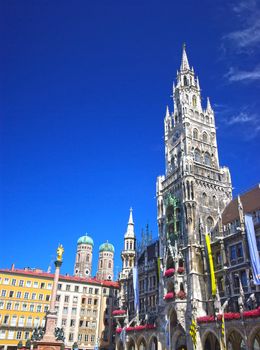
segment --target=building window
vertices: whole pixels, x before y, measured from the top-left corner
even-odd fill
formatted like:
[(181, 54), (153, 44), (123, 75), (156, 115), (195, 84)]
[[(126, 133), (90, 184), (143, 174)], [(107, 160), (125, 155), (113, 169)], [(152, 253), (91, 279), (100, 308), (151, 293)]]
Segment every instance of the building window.
[(98, 294), (98, 288), (95, 289), (95, 294)]
[(9, 330), (8, 333), (7, 339), (9, 340), (14, 339), (14, 331), (13, 330)]
[(74, 327), (76, 323), (75, 319), (71, 319), (70, 323), (70, 327)]
[(89, 294), (92, 294), (93, 292), (93, 288), (89, 288)]
[(33, 285), (34, 288), (38, 288), (38, 282), (34, 282)]
[(87, 293), (87, 287), (83, 287), (83, 293)]
[(14, 306), (14, 310), (19, 310), (19, 303), (15, 303)]
[(52, 284), (50, 283), (47, 284), (47, 289), (51, 290), (52, 288)]
[(26, 281), (26, 287), (31, 287), (31, 281)]
[(76, 315), (77, 308), (76, 310), (76, 308), (72, 308), (72, 312), (71, 313), (72, 315)]
[(32, 293), (31, 299), (34, 300), (36, 299), (36, 293)]
[(41, 312), (41, 305), (37, 305), (36, 312)]
[(17, 316), (15, 315), (13, 316), (12, 317), (10, 322), (10, 326), (16, 326), (17, 320)]
[(30, 315), (27, 319), (27, 326), (31, 327), (32, 325), (32, 318)]
[(88, 336), (89, 335), (85, 334), (85, 342), (88, 342)]
[(70, 291), (70, 285), (66, 285), (66, 291)]
[(45, 283), (41, 283), (40, 286), (41, 289), (45, 288)]
[(230, 261), (231, 265), (234, 265), (240, 263), (244, 261), (243, 252), (242, 242), (238, 242), (240, 243), (230, 246), (229, 250), (230, 256)]
[(24, 294), (24, 299), (29, 299), (29, 294), (30, 293), (26, 292)]
[(95, 335), (91, 335), (91, 342), (93, 343), (95, 340)]
[(58, 288), (56, 289), (61, 290), (62, 288), (62, 284), (58, 284)]
[(19, 340), (22, 338), (22, 332), (21, 331), (17, 331), (16, 335), (16, 339)]
[(74, 334), (73, 333), (69, 333), (69, 341), (73, 341), (74, 338)]
[(5, 335), (6, 331), (4, 330), (0, 330), (0, 339), (3, 340), (5, 339)]
[(12, 303), (10, 302), (8, 302), (6, 308), (7, 310), (11, 310)]
[(97, 305), (98, 303), (98, 299), (94, 299), (94, 305)]
[(62, 319), (62, 326), (66, 326), (66, 322), (67, 320), (66, 319)]
[(199, 130), (195, 129), (193, 131), (193, 137), (194, 139), (198, 139), (198, 131)]
[(19, 290), (17, 293), (17, 298), (21, 298), (21, 292)]
[(44, 307), (44, 312), (47, 312), (48, 310), (48, 306), (46, 304)]
[(203, 135), (203, 141), (206, 142), (208, 141), (208, 136), (206, 132), (204, 132)]
[(28, 304), (24, 303), (22, 305), (22, 311), (26, 311), (27, 309), (27, 305)]
[(9, 278), (4, 278), (3, 284), (5, 285), (9, 284)]
[(29, 339), (30, 333), (29, 331), (25, 331), (24, 336), (25, 341), (26, 340)]
[(60, 295), (57, 295), (56, 297), (56, 301), (59, 302), (60, 300)]
[(8, 324), (9, 320), (9, 315), (5, 315), (3, 320), (3, 324)]
[(7, 296), (6, 295), (6, 290), (2, 290), (1, 295), (3, 297)]
[(18, 325), (19, 327), (23, 327), (25, 322), (25, 317), (23, 316), (21, 316), (18, 321)]
[(34, 327), (39, 327), (40, 325), (40, 320), (38, 317), (34, 319)]
[(78, 298), (79, 297), (75, 296), (73, 298), (73, 303), (77, 303), (78, 302)]
[(43, 294), (39, 294), (39, 300), (43, 300)]
[(92, 299), (90, 298), (88, 298), (88, 305), (91, 305), (92, 303)]
[(200, 153), (201, 152), (197, 149), (195, 149), (194, 154), (194, 158), (196, 162), (201, 162)]
[(77, 292), (79, 292), (79, 286), (75, 286), (75, 287), (74, 291)]
[(11, 283), (14, 287), (16, 284), (16, 279), (12, 279), (12, 283)]
[(33, 312), (34, 310), (34, 304), (31, 304), (30, 307), (30, 312)]
[(210, 166), (211, 164), (211, 160), (210, 156), (208, 152), (206, 152), (204, 157), (205, 163), (205, 165)]
[(69, 296), (66, 295), (64, 299), (64, 302), (68, 303), (69, 301)]
[(68, 314), (68, 307), (63, 307), (63, 314)]
[(19, 283), (19, 287), (23, 287), (24, 285), (24, 280), (20, 280)]
[(0, 303), (0, 309), (1, 311), (4, 307), (4, 302), (2, 300)]
[(46, 301), (49, 301), (50, 299), (50, 295), (46, 295)]

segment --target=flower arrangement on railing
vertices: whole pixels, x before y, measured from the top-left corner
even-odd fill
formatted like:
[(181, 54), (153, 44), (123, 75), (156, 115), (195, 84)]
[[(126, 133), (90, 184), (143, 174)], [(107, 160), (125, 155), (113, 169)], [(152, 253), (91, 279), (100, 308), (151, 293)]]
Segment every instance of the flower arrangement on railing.
[(174, 275), (175, 271), (175, 269), (174, 268), (170, 268), (168, 269), (164, 272), (164, 276), (166, 277), (170, 277)]
[(177, 271), (180, 275), (181, 274), (184, 272), (184, 267), (180, 266), (181, 267), (178, 267)]
[(117, 316), (126, 314), (126, 310), (118, 309), (120, 310), (114, 310), (112, 313), (113, 316)]
[[(257, 308), (257, 309), (246, 311), (243, 312), (243, 317), (245, 318), (249, 318), (260, 317), (260, 307)], [(236, 320), (241, 318), (241, 314), (237, 312), (238, 313), (232, 312), (228, 312), (230, 313), (224, 313), (224, 316), (225, 320)], [(198, 317), (197, 320), (198, 323), (206, 323), (215, 321), (214, 316), (210, 315), (212, 316), (206, 316)], [(217, 320), (221, 321), (222, 316), (223, 315), (219, 314), (217, 316)]]
[[(139, 325), (128, 327), (125, 328), (126, 332), (137, 331), (147, 330), (156, 329), (156, 326), (153, 324), (148, 324), (144, 325)], [(117, 328), (116, 331), (117, 334), (120, 334), (122, 332), (123, 328)]]
[(260, 316), (260, 307), (259, 307), (256, 309), (248, 311), (245, 311), (244, 310), (243, 315), (245, 318), (256, 317)]
[(186, 293), (184, 291), (180, 290), (177, 294), (177, 298), (182, 299), (180, 300), (186, 299)]
[(173, 292), (169, 292), (164, 296), (164, 300), (168, 300), (166, 301), (170, 300), (173, 300), (175, 297), (175, 293)]

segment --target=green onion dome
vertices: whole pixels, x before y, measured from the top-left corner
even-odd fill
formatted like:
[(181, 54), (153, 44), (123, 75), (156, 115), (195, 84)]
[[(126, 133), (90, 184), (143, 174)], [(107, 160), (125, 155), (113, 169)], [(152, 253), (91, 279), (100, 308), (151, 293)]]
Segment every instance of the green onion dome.
[(93, 248), (94, 244), (93, 239), (89, 236), (87, 234), (85, 235), (80, 237), (77, 242), (78, 245), (83, 244), (87, 244), (92, 246)]
[(101, 244), (99, 248), (99, 252), (103, 252), (105, 251), (114, 253), (114, 246), (111, 244), (107, 242), (102, 244)]

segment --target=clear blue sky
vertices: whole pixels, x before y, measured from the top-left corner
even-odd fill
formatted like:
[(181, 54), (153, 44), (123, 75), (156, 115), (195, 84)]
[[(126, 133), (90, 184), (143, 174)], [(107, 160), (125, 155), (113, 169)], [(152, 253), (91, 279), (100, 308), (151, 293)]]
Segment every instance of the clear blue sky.
[(135, 230), (138, 237), (142, 228), (148, 223), (157, 237), (155, 188), (156, 176), (164, 173), (163, 120), (167, 103), (172, 111), (171, 88), (180, 64), (182, 43), (186, 41), (189, 60), (199, 77), (204, 101), (208, 95), (215, 110), (220, 158), (221, 164), (230, 166), (235, 194), (251, 187), (259, 181), (260, 166), (259, 162), (260, 136), (259, 112), (260, 108), (259, 90), (260, 82), (260, 9), (256, 1), (167, 1), (140, 0), (112, 1), (29, 1), (2, 1), (0, 6), (1, 54), (0, 63), (1, 97), (1, 243), (0, 247), (1, 267), (9, 267), (13, 261), (19, 267), (29, 266), (47, 268), (60, 241), (66, 247), (62, 272), (72, 273), (77, 239), (87, 231), (95, 241), (95, 258), (93, 268), (95, 272), (99, 245), (107, 239), (116, 246), (116, 266), (121, 267), (120, 255), (130, 207), (134, 209)]

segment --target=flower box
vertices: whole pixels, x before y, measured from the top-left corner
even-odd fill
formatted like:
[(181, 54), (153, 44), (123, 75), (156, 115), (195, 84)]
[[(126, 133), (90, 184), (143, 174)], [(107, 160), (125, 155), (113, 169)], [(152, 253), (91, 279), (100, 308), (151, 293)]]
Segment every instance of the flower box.
[(178, 267), (177, 272), (180, 274), (184, 273), (184, 267)]
[(170, 277), (174, 275), (175, 271), (175, 269), (174, 268), (170, 268), (168, 269), (164, 272), (164, 276), (166, 277)]
[(116, 316), (123, 315), (127, 312), (124, 310), (114, 310), (112, 313), (113, 316)]
[(116, 331), (117, 334), (120, 334), (122, 330), (122, 328), (117, 328)]
[(177, 294), (177, 298), (182, 299), (180, 300), (186, 299), (186, 293), (185, 292), (181, 290), (181, 292), (180, 290)]
[(173, 292), (169, 292), (164, 296), (164, 300), (171, 300), (175, 298), (175, 293)]

